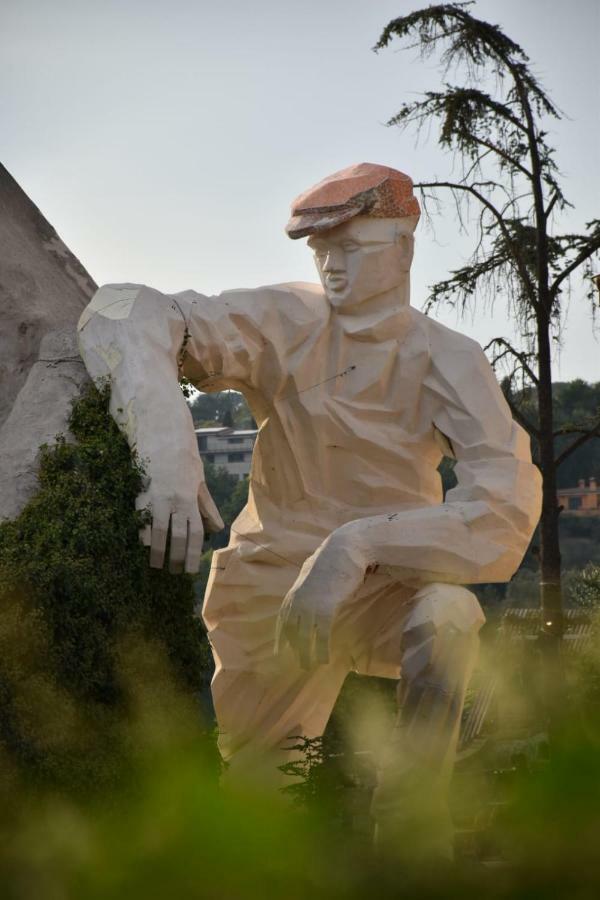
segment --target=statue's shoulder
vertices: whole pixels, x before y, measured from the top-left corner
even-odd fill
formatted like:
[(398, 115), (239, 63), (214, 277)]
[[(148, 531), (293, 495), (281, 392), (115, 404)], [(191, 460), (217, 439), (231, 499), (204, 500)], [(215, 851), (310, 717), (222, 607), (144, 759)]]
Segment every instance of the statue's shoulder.
[(459, 398), (461, 402), (475, 394), (492, 398), (497, 391), (497, 382), (490, 363), (480, 344), (476, 340), (419, 312), (419, 325), (426, 336), (429, 358), (429, 371), (423, 382), (435, 393), (447, 399), (451, 396)]
[(285, 308), (296, 309), (302, 307), (317, 316), (328, 313), (328, 304), (321, 285), (308, 282), (292, 282), (272, 285), (257, 289), (268, 293), (271, 301), (280, 302)]
[(108, 320), (128, 320), (140, 316), (146, 316), (156, 302), (172, 303), (171, 298), (167, 297), (160, 292), (143, 284), (129, 283), (108, 283), (99, 287), (82, 313), (77, 326), (80, 332), (93, 318), (97, 321)]
[(300, 323), (321, 321), (327, 319), (329, 312), (329, 308), (321, 285), (305, 282), (290, 282), (263, 286), (248, 290), (230, 291), (219, 296), (223, 299), (235, 297), (238, 304), (243, 305), (263, 314), (268, 313), (270, 318)]
[(205, 296), (190, 289), (171, 296), (175, 299), (189, 303), (198, 313), (204, 309), (245, 317), (250, 320), (267, 324), (279, 320), (290, 320), (299, 322), (314, 321), (327, 317), (328, 309), (324, 294), (320, 285), (302, 282), (294, 282), (260, 286), (253, 288), (241, 288), (226, 290), (217, 295)]
[(465, 353), (479, 356), (483, 352), (480, 344), (472, 338), (456, 330), (449, 327), (417, 310), (413, 309), (414, 328), (426, 338), (433, 358), (451, 356), (456, 353)]
[(327, 302), (321, 286), (302, 281), (294, 281), (283, 284), (267, 284), (252, 288), (235, 288), (210, 297), (204, 297), (194, 291), (184, 291), (174, 296), (194, 302), (204, 301), (241, 314), (247, 313), (251, 318), (260, 317), (267, 313), (286, 318), (317, 318), (327, 315)]

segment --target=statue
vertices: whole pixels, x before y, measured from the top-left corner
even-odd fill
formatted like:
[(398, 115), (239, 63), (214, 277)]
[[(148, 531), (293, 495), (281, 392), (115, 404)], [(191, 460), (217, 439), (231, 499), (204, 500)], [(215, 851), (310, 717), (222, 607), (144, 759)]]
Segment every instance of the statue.
[[(150, 566), (163, 567), (168, 542), (170, 570), (197, 572), (205, 530), (223, 527), (206, 487), (190, 414), (177, 382), (183, 374), (201, 391), (241, 390), (260, 426), (252, 464), (248, 504), (233, 525), (228, 548), (215, 552), (203, 612), (216, 663), (212, 688), (222, 751), (232, 775), (285, 760), (291, 736), (321, 735), (348, 671), (400, 679), (398, 722), (372, 803), (380, 841), (393, 840), (423, 791), (439, 803), (438, 829), (440, 852), (447, 852), (450, 835), (443, 790), (451, 770), (465, 692), (477, 651), (478, 632), (485, 618), (476, 597), (463, 584), (508, 581), (519, 565), (540, 514), (540, 474), (531, 461), (528, 436), (513, 420), (485, 354), (476, 342), (430, 319), (409, 305), (409, 275), (419, 208), (409, 176), (383, 166), (362, 163), (337, 172), (296, 199), (286, 231), (291, 239), (308, 238), (322, 284), (291, 283), (205, 296), (190, 290), (170, 296), (137, 284), (101, 287), (79, 321), (80, 349), (92, 378), (112, 380), (111, 412), (147, 467), (148, 482), (137, 504), (151, 510), (152, 522), (141, 537), (150, 548)], [(443, 500), (438, 466), (444, 454), (455, 459), (458, 484)]]

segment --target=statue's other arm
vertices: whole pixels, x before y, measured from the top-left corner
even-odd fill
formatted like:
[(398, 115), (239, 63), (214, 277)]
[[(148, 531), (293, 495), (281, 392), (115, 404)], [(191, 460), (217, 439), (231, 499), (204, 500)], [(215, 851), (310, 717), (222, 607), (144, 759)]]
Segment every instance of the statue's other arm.
[[(432, 424), (447, 447), (446, 452), (456, 459), (457, 486), (447, 492), (444, 504), (399, 513), (388, 523), (385, 516), (368, 520), (369, 542), (358, 541), (368, 554), (367, 564), (376, 563), (398, 567), (406, 572), (407, 579), (419, 584), (436, 581), (466, 584), (509, 581), (520, 564), (539, 518), (541, 502), (541, 475), (531, 460), (529, 437), (513, 419), (487, 358), (476, 342), (446, 329), (434, 329), (431, 338), (431, 369), (424, 383), (424, 403), (431, 411)], [(344, 526), (351, 532), (361, 532), (365, 527), (360, 521)]]
[(137, 501), (138, 508), (150, 508), (152, 521), (142, 534), (143, 542), (151, 547), (150, 565), (162, 568), (170, 528), (170, 566), (173, 571), (197, 571), (203, 543), (204, 525), (211, 530), (219, 530), (223, 523), (206, 487), (191, 415), (178, 383), (182, 365), (188, 357), (197, 370), (209, 377), (212, 364), (219, 366), (222, 386), (226, 386), (227, 375), (236, 382), (243, 378), (246, 355), (238, 331), (232, 321), (230, 305), (190, 292), (169, 297), (144, 285), (106, 285), (98, 291), (82, 315), (78, 326), (80, 351), (90, 374), (96, 383), (109, 378), (111, 385), (110, 411), (146, 469), (146, 488)]
[(540, 515), (541, 497), (541, 475), (532, 463), (528, 436), (513, 419), (487, 358), (477, 343), (447, 330), (431, 330), (431, 369), (422, 387), (424, 407), (430, 412), (432, 425), (457, 461), (455, 469), (458, 485), (447, 493), (445, 503), (357, 520), (338, 528), (305, 563), (282, 608), (279, 627), (299, 647), (309, 644), (311, 634), (321, 637), (321, 661), (327, 658), (326, 638), (334, 610), (354, 595), (370, 567), (387, 566), (402, 582), (419, 586), (434, 582), (465, 584), (508, 581), (520, 564)]

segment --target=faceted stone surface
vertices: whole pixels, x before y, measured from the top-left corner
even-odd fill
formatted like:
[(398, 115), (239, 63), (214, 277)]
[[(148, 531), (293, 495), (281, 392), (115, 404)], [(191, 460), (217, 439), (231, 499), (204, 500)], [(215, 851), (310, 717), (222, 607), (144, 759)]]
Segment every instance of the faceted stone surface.
[(78, 356), (75, 339), (77, 318), (96, 289), (94, 281), (37, 208), (4, 167), (0, 165), (0, 519), (16, 517), (35, 489), (39, 445), (52, 440), (58, 432), (65, 432), (71, 399), (77, 395), (87, 376)]

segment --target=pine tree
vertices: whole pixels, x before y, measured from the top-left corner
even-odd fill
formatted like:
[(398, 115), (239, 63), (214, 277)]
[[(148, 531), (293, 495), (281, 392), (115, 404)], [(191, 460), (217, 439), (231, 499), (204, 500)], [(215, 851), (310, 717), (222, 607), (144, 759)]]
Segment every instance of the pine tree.
[[(557, 221), (570, 205), (564, 194), (554, 150), (548, 140), (548, 123), (562, 116), (532, 71), (527, 53), (497, 26), (474, 17), (468, 10), (472, 3), (454, 3), (429, 6), (393, 20), (385, 27), (374, 49), (378, 52), (400, 38), (404, 48), (417, 47), (424, 60), (437, 54), (444, 79), (456, 76), (460, 84), (444, 83), (440, 91), (428, 91), (417, 100), (404, 104), (387, 124), (438, 132), (441, 147), (452, 152), (460, 175), (418, 183), (426, 215), (445, 191), (453, 197), (461, 225), (475, 211), (478, 237), (470, 262), (431, 288), (427, 310), (442, 302), (479, 309), (493, 298), (502, 297), (522, 339), (517, 346), (506, 336), (499, 336), (488, 344), (494, 366), (509, 365), (502, 386), (515, 418), (531, 435), (534, 458), (543, 474), (543, 505), (540, 528), (542, 638), (547, 660), (557, 656), (563, 629), (556, 468), (589, 439), (600, 434), (600, 416), (557, 429), (553, 420), (552, 343), (559, 340), (565, 290), (574, 272), (592, 276), (591, 262), (600, 247), (600, 219), (589, 222), (585, 233), (562, 233), (558, 228)], [(535, 398), (533, 413), (520, 405), (519, 396), (530, 396), (532, 387)], [(555, 439), (573, 435), (568, 445), (555, 448)], [(595, 284), (589, 276), (587, 300), (594, 300)]]

